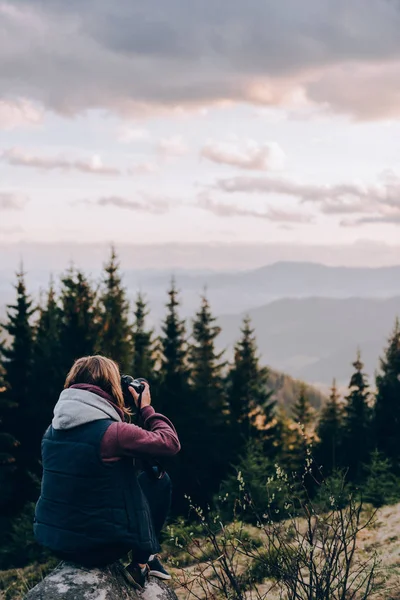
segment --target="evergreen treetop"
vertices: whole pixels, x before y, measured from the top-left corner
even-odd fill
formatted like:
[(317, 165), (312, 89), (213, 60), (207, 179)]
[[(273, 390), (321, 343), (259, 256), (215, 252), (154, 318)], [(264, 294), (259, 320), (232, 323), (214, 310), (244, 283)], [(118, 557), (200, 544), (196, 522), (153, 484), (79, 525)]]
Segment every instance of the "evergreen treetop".
[(239, 435), (245, 440), (255, 436), (260, 437), (261, 431), (265, 432), (270, 428), (275, 417), (275, 402), (271, 400), (272, 393), (267, 391), (268, 375), (268, 368), (260, 366), (255, 335), (249, 317), (245, 317), (241, 329), (241, 337), (234, 347), (234, 361), (229, 370), (227, 379), (228, 387), (228, 396), (230, 411), (230, 417), (233, 429), (237, 429)]
[(215, 411), (217, 414), (227, 410), (223, 390), (223, 369), (227, 363), (221, 361), (224, 352), (216, 352), (216, 339), (221, 330), (216, 324), (216, 319), (212, 314), (208, 300), (204, 294), (201, 298), (201, 305), (193, 321), (192, 335), (188, 357), (190, 368), (190, 380), (193, 392), (197, 398), (199, 409)]
[(131, 329), (129, 323), (129, 304), (126, 297), (126, 292), (123, 286), (117, 257), (114, 247), (112, 247), (110, 257), (108, 263), (104, 266), (103, 279), (98, 304), (99, 333), (96, 345), (96, 352), (100, 353), (116, 361), (120, 367), (121, 371), (125, 372), (130, 368), (132, 357), (132, 338)]
[(159, 341), (158, 399), (158, 403), (172, 420), (176, 419), (177, 423), (181, 423), (188, 400), (188, 369), (186, 361), (187, 347), (185, 321), (180, 319), (178, 310), (180, 305), (175, 281), (173, 278), (168, 293), (168, 301), (166, 305), (167, 313), (161, 328), (162, 332)]
[(340, 453), (343, 431), (343, 410), (339, 400), (339, 397), (335, 380), (333, 380), (330, 396), (326, 404), (321, 413), (318, 429), (319, 444), (317, 449), (319, 460), (325, 476), (332, 473), (336, 469), (341, 466)]
[(162, 334), (160, 338), (161, 358), (161, 370), (164, 381), (174, 380), (177, 377), (185, 377), (187, 374), (187, 368), (185, 363), (186, 351), (186, 334), (185, 321), (179, 318), (178, 309), (180, 304), (178, 298), (178, 292), (174, 279), (172, 279), (170, 288), (168, 291), (169, 300), (166, 306), (167, 310), (167, 314), (162, 326)]
[(155, 346), (153, 338), (154, 333), (153, 330), (146, 329), (146, 318), (149, 313), (143, 295), (139, 293), (136, 299), (134, 311), (133, 338), (133, 351), (132, 372), (135, 377), (143, 377), (149, 380), (154, 377), (155, 371)]
[(398, 465), (400, 458), (400, 439), (399, 435), (400, 417), (400, 320), (396, 319), (395, 326), (384, 356), (381, 360), (381, 371), (376, 378), (377, 393), (376, 398), (374, 422), (377, 448), (385, 454), (392, 461), (394, 465)]
[(349, 385), (349, 393), (345, 398), (343, 432), (343, 452), (349, 472), (350, 479), (358, 479), (362, 476), (363, 464), (367, 462), (371, 449), (371, 421), (372, 413), (369, 403), (369, 399), (370, 393), (367, 378), (363, 371), (364, 366), (361, 357), (360, 351), (358, 350), (356, 360), (353, 362), (354, 372), (351, 377)]
[(63, 351), (60, 338), (60, 332), (62, 317), (54, 287), (54, 283), (51, 278), (45, 299), (39, 307), (39, 316), (36, 324), (32, 365), (32, 378), (31, 395), (35, 408), (31, 424), (32, 433), (36, 440), (33, 452), (39, 459), (40, 456), (40, 441), (43, 434), (50, 423), (52, 418), (54, 406), (63, 387), (65, 376), (63, 369)]
[(293, 420), (306, 428), (313, 422), (314, 415), (314, 411), (311, 405), (307, 395), (307, 390), (306, 386), (303, 382), (300, 387), (299, 395), (296, 402), (292, 408)]
[(31, 372), (31, 367), (33, 343), (33, 328), (31, 322), (31, 318), (35, 311), (32, 300), (26, 291), (25, 276), (22, 269), (16, 274), (17, 280), (15, 285), (16, 295), (16, 300), (15, 304), (8, 305), (7, 316), (7, 321), (3, 324), (3, 328), (11, 340), (9, 345), (2, 344), (1, 352), (3, 359), (3, 365), (6, 371), (6, 385), (9, 390), (8, 393), (14, 402), (18, 404), (22, 401), (27, 402), (27, 398), (29, 387), (29, 379)]
[(62, 284), (60, 298), (61, 315), (60, 336), (60, 341), (62, 349), (63, 371), (65, 377), (76, 358), (94, 354), (96, 348), (99, 331), (98, 317), (98, 311), (96, 303), (96, 293), (83, 272), (71, 267), (62, 279)]

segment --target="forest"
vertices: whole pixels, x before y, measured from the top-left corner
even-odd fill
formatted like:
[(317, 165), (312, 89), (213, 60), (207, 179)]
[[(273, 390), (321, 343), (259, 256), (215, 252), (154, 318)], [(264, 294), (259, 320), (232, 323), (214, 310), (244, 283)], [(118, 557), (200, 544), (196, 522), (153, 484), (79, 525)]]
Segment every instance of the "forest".
[[(173, 280), (166, 293), (164, 318), (158, 335), (148, 324), (149, 310), (145, 295), (140, 292), (132, 303), (125, 292), (117, 255), (113, 248), (100, 280), (94, 282), (76, 267), (70, 267), (59, 281), (51, 281), (37, 304), (26, 288), (23, 268), (16, 274), (14, 302), (8, 306), (1, 332), (0, 393), (0, 536), (1, 540), (0, 569), (10, 569), (49, 559), (35, 543), (31, 532), (34, 504), (39, 494), (41, 473), (40, 453), (41, 439), (52, 418), (53, 408), (63, 387), (66, 375), (74, 360), (83, 355), (102, 354), (116, 360), (122, 372), (150, 380), (154, 408), (169, 417), (178, 431), (182, 447), (178, 456), (163, 462), (173, 481), (172, 524), (193, 518), (193, 505), (197, 516), (212, 511), (222, 496), (227, 499), (222, 510), (228, 520), (237, 499), (237, 482), (243, 478), (260, 510), (265, 512), (274, 507), (276, 521), (286, 501), (272, 478), (282, 468), (294, 480), (299, 480), (299, 496), (318, 497), (320, 481), (342, 481), (358, 496), (376, 508), (400, 500), (400, 322), (394, 323), (373, 382), (364, 371), (361, 352), (355, 353), (352, 376), (345, 394), (340, 394), (333, 378), (330, 395), (318, 410), (312, 404), (306, 384), (300, 386), (298, 396), (290, 405), (277, 401), (271, 386), (268, 367), (260, 363), (255, 332), (249, 319), (244, 318), (231, 359), (215, 348), (220, 329), (205, 293), (199, 300), (199, 308), (189, 324), (181, 318), (179, 292)], [(257, 519), (249, 513), (243, 518), (253, 525)]]

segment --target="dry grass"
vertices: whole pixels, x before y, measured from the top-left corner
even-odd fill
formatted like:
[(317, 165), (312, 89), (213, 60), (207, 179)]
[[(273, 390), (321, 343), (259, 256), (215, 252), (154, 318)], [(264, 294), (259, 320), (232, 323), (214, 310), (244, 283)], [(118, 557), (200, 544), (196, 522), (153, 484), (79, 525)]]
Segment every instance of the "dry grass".
[[(377, 552), (380, 561), (379, 576), (383, 587), (373, 596), (374, 600), (400, 600), (400, 504), (384, 507), (378, 511), (373, 526), (359, 533), (358, 552), (365, 557)], [(16, 569), (0, 572), (0, 600), (21, 600), (30, 588), (37, 584), (56, 564), (49, 563), (45, 565), (34, 564), (22, 569)], [(196, 571), (200, 567), (205, 569), (205, 575), (211, 579), (214, 575), (204, 559), (201, 564), (201, 557), (210, 559), (211, 552), (208, 552), (207, 544), (200, 543), (202, 547), (198, 554), (200, 565), (193, 564), (183, 550), (175, 553), (175, 558), (181, 561), (186, 577), (194, 576)], [(258, 591), (261, 595), (265, 594), (265, 600), (282, 600), (281, 596), (273, 581), (266, 581), (258, 585)], [(171, 567), (174, 578), (173, 584), (179, 600), (190, 600), (190, 594), (179, 585), (183, 574), (181, 568)], [(259, 529), (246, 525), (245, 529), (247, 534), (256, 539), (262, 537)], [(193, 585), (193, 592), (200, 597), (206, 598), (199, 583), (194, 580)], [(238, 566), (240, 572), (243, 568), (244, 564), (243, 559)], [(163, 556), (167, 556), (167, 550)], [(250, 600), (251, 593), (248, 594)]]
[[(371, 599), (378, 600), (400, 600), (400, 504), (384, 507), (378, 510), (372, 526), (360, 532), (358, 537), (357, 552), (360, 557), (367, 558), (376, 552), (379, 563), (377, 574), (379, 585), (379, 591), (375, 592)], [(190, 600), (191, 594), (181, 584), (183, 580), (192, 580), (192, 598), (207, 598), (200, 581), (196, 579), (196, 574), (203, 570), (203, 575), (211, 580), (215, 577), (207, 559), (196, 565), (192, 562), (188, 564), (188, 560), (183, 551), (176, 556), (185, 565), (184, 569), (171, 567), (173, 575), (175, 590), (180, 600)], [(257, 586), (258, 597), (264, 596), (266, 600), (281, 600), (285, 597), (273, 580), (265, 580)], [(254, 538), (263, 538), (259, 529), (246, 525), (245, 528), (247, 533)], [(245, 559), (241, 559), (238, 564), (239, 574), (245, 567)], [(250, 592), (246, 595), (250, 598), (255, 596)]]
[(56, 560), (52, 560), (45, 564), (37, 564), (35, 563), (24, 568), (12, 569), (5, 571), (0, 571), (0, 600), (22, 600), (29, 590), (36, 585), (56, 566), (57, 562)]

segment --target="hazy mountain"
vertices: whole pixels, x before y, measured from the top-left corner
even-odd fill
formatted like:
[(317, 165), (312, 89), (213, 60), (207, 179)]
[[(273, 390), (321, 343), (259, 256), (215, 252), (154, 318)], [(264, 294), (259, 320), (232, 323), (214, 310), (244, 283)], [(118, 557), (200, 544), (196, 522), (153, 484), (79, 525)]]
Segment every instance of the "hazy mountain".
[[(238, 336), (242, 315), (248, 312), (254, 320), (263, 361), (274, 368), (310, 382), (329, 384), (334, 376), (342, 383), (347, 383), (357, 347), (361, 348), (368, 371), (373, 374), (378, 365), (378, 358), (393, 326), (395, 317), (400, 314), (400, 267), (368, 268), (331, 267), (310, 263), (276, 263), (257, 270), (215, 273), (206, 271), (178, 271), (175, 275), (183, 302), (182, 314), (190, 319), (199, 305), (199, 297), (205, 287), (215, 314), (222, 315), (220, 322), (222, 326), (221, 345), (229, 348)], [(124, 281), (132, 301), (138, 289), (144, 292), (150, 302), (152, 323), (157, 328), (165, 312), (166, 291), (173, 273), (167, 270), (126, 270), (124, 274)], [(4, 315), (5, 304), (13, 299), (13, 271), (4, 268), (0, 273), (0, 320)], [(50, 274), (46, 269), (37, 269), (27, 273), (28, 289), (38, 298), (40, 289), (46, 289)], [(94, 281), (99, 278), (100, 266), (89, 273)]]
[[(370, 299), (364, 298), (334, 299), (322, 298), (288, 299), (280, 300), (258, 308), (247, 311), (251, 318), (256, 331), (259, 348), (263, 362), (280, 371), (284, 371), (308, 382), (329, 384), (335, 376), (340, 384), (347, 383), (352, 371), (351, 363), (354, 359), (358, 346), (362, 352), (367, 371), (371, 376), (378, 367), (380, 355), (393, 328), (396, 316), (400, 314), (400, 296), (389, 299)], [(241, 321), (245, 313), (238, 315), (225, 315), (218, 320), (222, 328), (220, 340), (221, 346), (230, 348), (237, 337)]]
[[(400, 266), (375, 268), (331, 267), (315, 263), (279, 262), (256, 270), (218, 273), (201, 270), (135, 270), (124, 270), (124, 282), (132, 299), (139, 289), (146, 294), (151, 304), (153, 317), (155, 322), (163, 315), (167, 288), (173, 274), (182, 293), (183, 304), (182, 311), (187, 316), (191, 316), (198, 306), (200, 294), (206, 289), (214, 311), (218, 314), (236, 313), (283, 298), (327, 297), (336, 298), (346, 298), (354, 296), (384, 298), (400, 295)], [(27, 280), (29, 288), (34, 294), (46, 287), (50, 276), (50, 270), (42, 269), (35, 269), (27, 272)], [(11, 300), (13, 292), (11, 284), (14, 278), (13, 270), (3, 268), (0, 272), (0, 307)], [(87, 272), (96, 280), (102, 268), (100, 259), (98, 267)], [(52, 271), (56, 277), (60, 272)]]
[[(277, 400), (278, 404), (285, 407), (288, 411), (289, 416), (291, 413), (291, 409), (296, 401), (298, 400), (303, 382), (286, 374), (270, 369), (267, 387), (273, 394), (273, 398)], [(316, 409), (320, 409), (321, 405), (326, 401), (326, 394), (324, 394), (318, 389), (310, 385), (306, 385), (306, 394), (312, 406)]]

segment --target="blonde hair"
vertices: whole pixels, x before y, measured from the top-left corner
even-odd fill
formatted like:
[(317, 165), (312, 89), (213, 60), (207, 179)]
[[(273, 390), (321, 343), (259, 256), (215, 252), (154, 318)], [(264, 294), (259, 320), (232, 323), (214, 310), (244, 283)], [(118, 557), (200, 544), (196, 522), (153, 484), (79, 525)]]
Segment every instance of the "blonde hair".
[(98, 386), (107, 393), (111, 395), (118, 407), (123, 411), (125, 415), (131, 415), (130, 411), (125, 405), (121, 384), (119, 369), (117, 363), (110, 359), (100, 355), (88, 356), (77, 359), (70, 370), (65, 381), (64, 389), (76, 384), (89, 384)]

